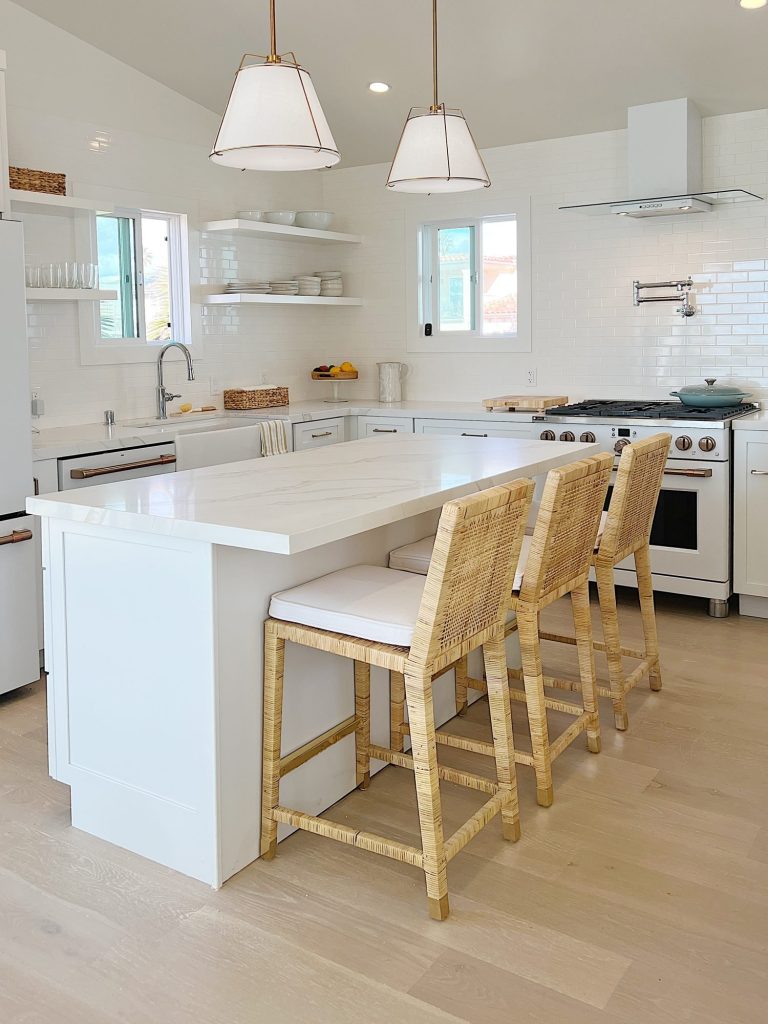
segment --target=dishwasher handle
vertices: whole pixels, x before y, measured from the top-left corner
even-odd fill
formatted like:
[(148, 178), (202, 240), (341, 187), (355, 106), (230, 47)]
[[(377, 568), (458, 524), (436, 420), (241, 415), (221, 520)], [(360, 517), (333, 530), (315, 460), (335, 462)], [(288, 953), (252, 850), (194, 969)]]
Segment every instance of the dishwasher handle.
[(136, 469), (141, 469), (176, 464), (176, 455), (163, 455), (158, 457), (117, 465), (103, 467), (81, 468), (75, 468), (70, 471), (70, 478), (74, 480), (82, 480), (107, 475), (125, 472)]
[(15, 530), (6, 535), (0, 536), (0, 546), (10, 544), (19, 543), (32, 540), (33, 538), (33, 534), (31, 530), (26, 529), (24, 530)]

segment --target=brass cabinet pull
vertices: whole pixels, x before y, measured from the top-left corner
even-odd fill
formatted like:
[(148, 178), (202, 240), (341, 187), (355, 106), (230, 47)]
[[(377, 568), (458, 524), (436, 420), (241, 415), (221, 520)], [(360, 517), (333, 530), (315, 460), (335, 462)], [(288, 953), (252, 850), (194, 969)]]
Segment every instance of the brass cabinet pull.
[(26, 529), (24, 530), (16, 530), (9, 534), (0, 537), (0, 545), (14, 544), (32, 540), (33, 539), (33, 535), (32, 531)]
[(333, 431), (327, 431), (320, 433), (314, 433), (310, 436), (314, 439), (325, 437), (332, 436)]
[(713, 472), (711, 468), (701, 469), (676, 469), (664, 468), (663, 475), (678, 476), (700, 478), (707, 478), (711, 477)]
[(753, 469), (750, 471), (751, 475), (760, 476), (768, 476), (768, 471), (764, 470), (759, 470)]
[(479, 433), (481, 434), (476, 433), (462, 432), (461, 436), (470, 437), (486, 437), (489, 435), (486, 433)]
[(375, 428), (371, 428), (373, 433), (396, 433), (398, 432), (396, 428)]
[(175, 455), (163, 455), (155, 458), (118, 465), (90, 468), (75, 468), (70, 471), (70, 479), (81, 480), (106, 475), (124, 472), (134, 469), (141, 469), (174, 464), (176, 460)]

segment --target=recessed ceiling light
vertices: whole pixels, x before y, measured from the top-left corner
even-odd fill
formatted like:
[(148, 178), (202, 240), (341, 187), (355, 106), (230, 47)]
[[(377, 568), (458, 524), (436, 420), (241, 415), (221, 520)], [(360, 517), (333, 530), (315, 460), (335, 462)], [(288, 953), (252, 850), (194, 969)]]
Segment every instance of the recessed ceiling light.
[(387, 83), (383, 82), (373, 82), (369, 84), (369, 90), (375, 93), (385, 93), (389, 91), (390, 87)]
[(738, 0), (739, 4), (743, 9), (752, 10), (758, 9), (764, 7), (768, 4), (768, 0)]

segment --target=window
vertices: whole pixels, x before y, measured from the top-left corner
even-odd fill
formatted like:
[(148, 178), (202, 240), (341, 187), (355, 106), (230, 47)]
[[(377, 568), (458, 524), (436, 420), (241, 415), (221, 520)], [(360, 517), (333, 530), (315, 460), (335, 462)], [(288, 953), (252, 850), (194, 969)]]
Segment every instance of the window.
[(418, 227), (418, 337), (409, 327), (409, 348), (418, 351), (436, 351), (497, 352), (530, 350), (529, 310), (530, 290), (530, 266), (527, 209), (511, 213), (422, 223)]
[(169, 340), (187, 340), (186, 311), (188, 291), (182, 255), (182, 218), (177, 215), (135, 210), (119, 210), (113, 214), (96, 216), (96, 248), (100, 288), (117, 291), (117, 298), (98, 302), (96, 340), (106, 344), (125, 343), (161, 344)]

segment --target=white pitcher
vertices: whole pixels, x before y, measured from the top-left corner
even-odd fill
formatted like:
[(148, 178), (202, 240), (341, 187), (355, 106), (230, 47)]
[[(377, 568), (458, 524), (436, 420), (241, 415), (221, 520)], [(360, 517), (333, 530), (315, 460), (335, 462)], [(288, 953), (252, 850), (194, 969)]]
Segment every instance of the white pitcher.
[(407, 364), (393, 361), (391, 362), (381, 362), (377, 363), (379, 375), (379, 401), (383, 403), (397, 403), (402, 401), (402, 382), (407, 372)]

